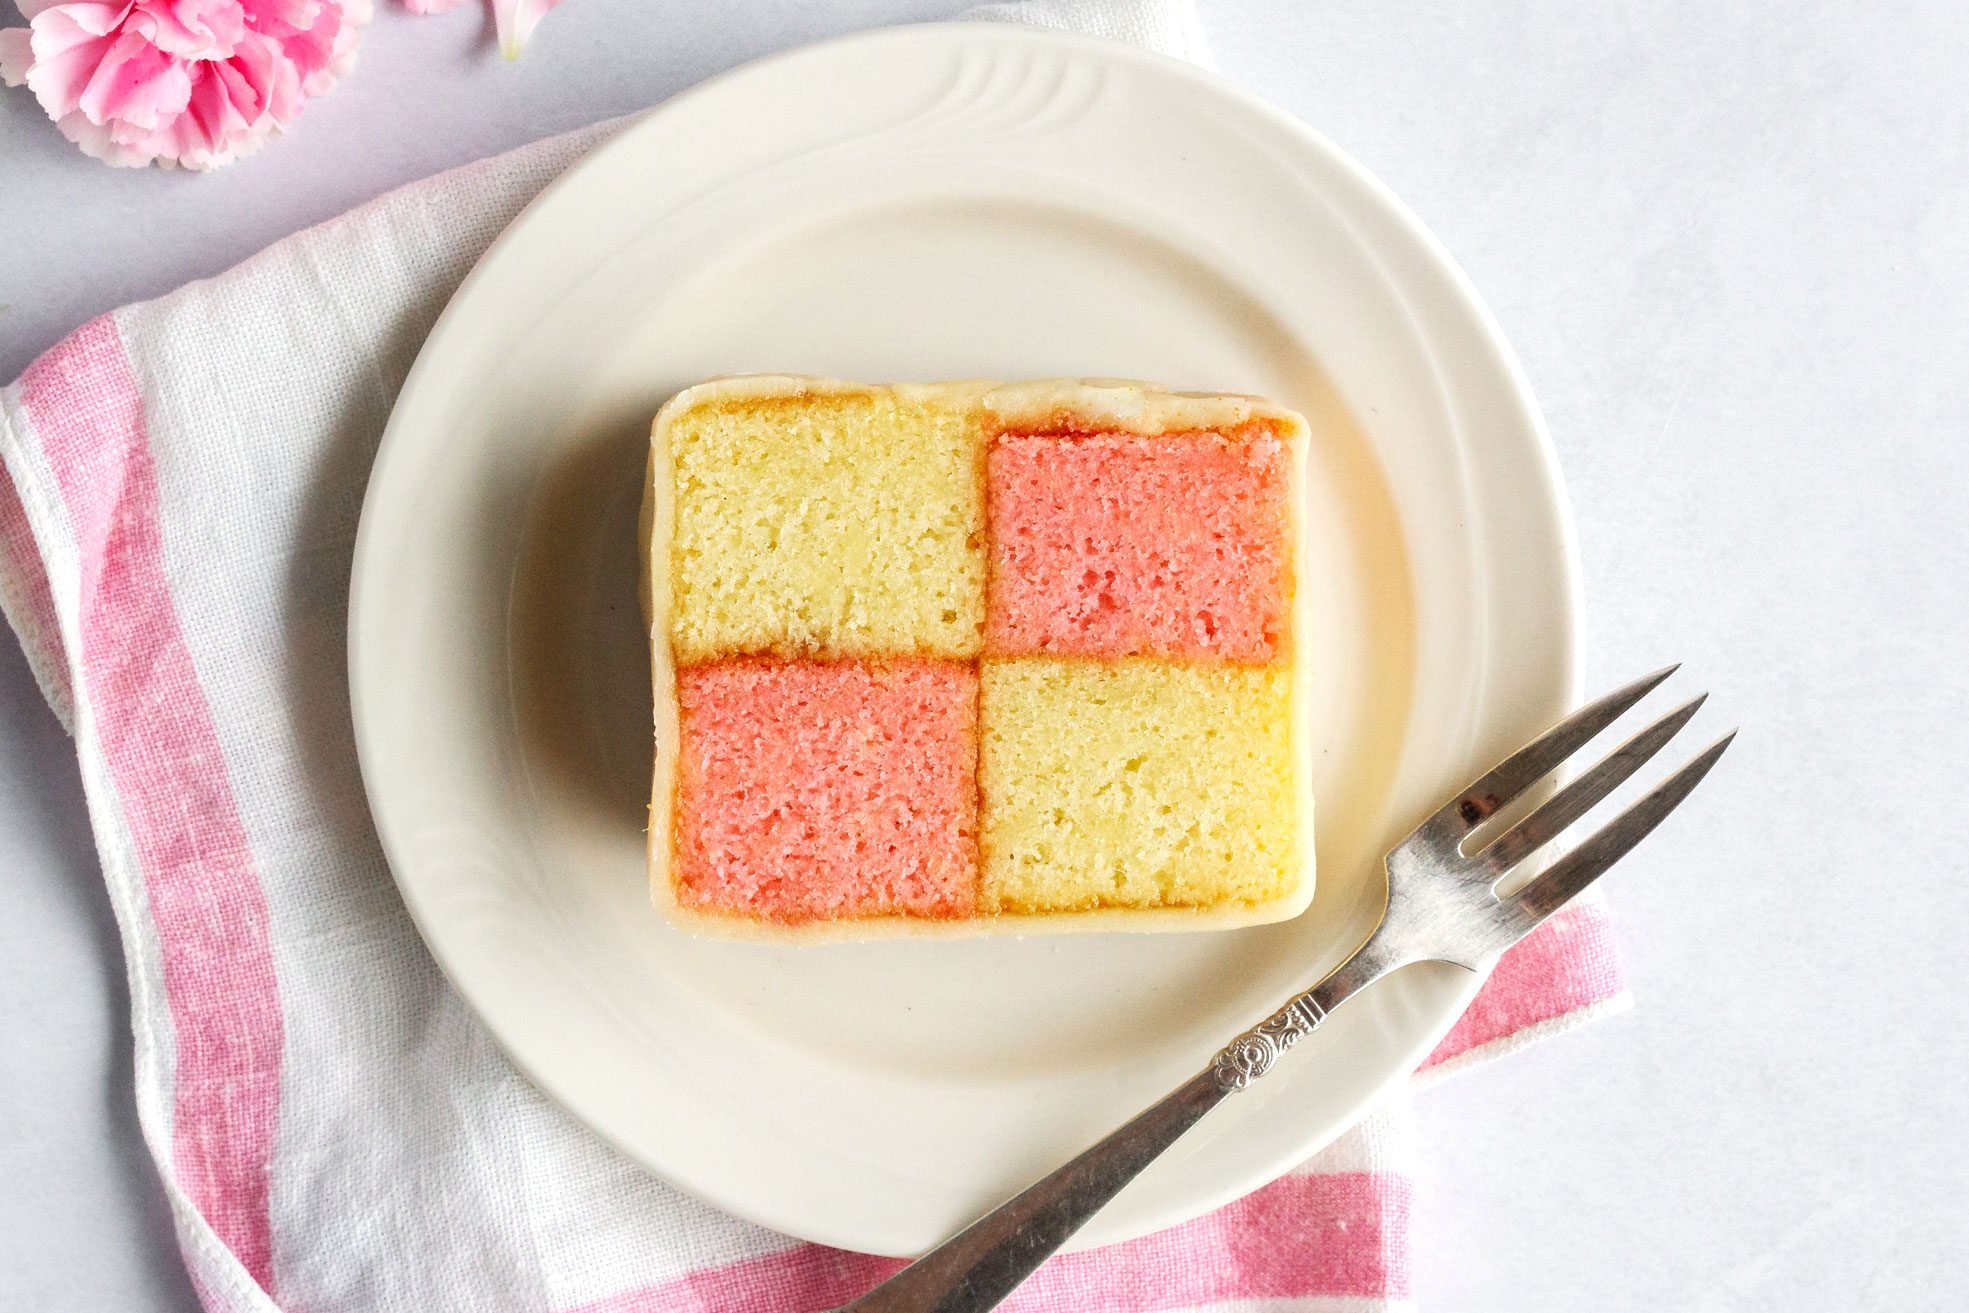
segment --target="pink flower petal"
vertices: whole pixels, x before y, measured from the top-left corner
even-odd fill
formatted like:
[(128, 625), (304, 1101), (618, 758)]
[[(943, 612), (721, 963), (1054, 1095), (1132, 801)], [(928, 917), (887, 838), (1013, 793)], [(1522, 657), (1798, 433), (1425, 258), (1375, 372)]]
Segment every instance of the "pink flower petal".
[(253, 106), (252, 118), (242, 112), (234, 94), (235, 88), (228, 86), (229, 63), (211, 62), (197, 71), (186, 113), (173, 125), (171, 158), (180, 158), (199, 151), (207, 151), (230, 136), (243, 134), (258, 115), (258, 105)]
[(91, 123), (85, 116), (78, 112), (63, 116), (56, 121), (58, 129), (71, 141), (77, 144), (86, 155), (117, 167), (139, 167), (154, 162), (156, 155), (115, 141), (108, 127)]
[(196, 66), (191, 98), (186, 111), (157, 143), (160, 158), (173, 160), (190, 169), (203, 170), (237, 157), (244, 145), (266, 135), (265, 93), (241, 67), (238, 53), (232, 60), (202, 62)]
[[(243, 40), (230, 60), (211, 62), (205, 71), (216, 95), (222, 96), (229, 116), (235, 116), (249, 126), (271, 111), (276, 75), (277, 58), (274, 44), (256, 36)], [(215, 141), (223, 139), (223, 133)]]
[[(250, 34), (236, 52), (234, 58), (215, 67), (228, 70), (228, 88), (243, 86), (250, 88), (252, 102), (283, 126), (299, 114), (303, 100), (299, 70), (285, 54), (282, 43)], [(238, 101), (243, 110), (248, 101), (241, 97)], [(248, 120), (257, 120), (257, 115), (247, 114)], [(242, 81), (233, 82), (233, 73)]]
[(343, 0), (340, 18), (325, 66), (306, 75), (302, 83), (304, 93), (311, 98), (327, 93), (352, 69), (365, 32), (373, 17), (372, 0)]
[(294, 63), (303, 80), (327, 68), (332, 58), (342, 18), (342, 10), (330, 7), (320, 12), (308, 27), (283, 33), (278, 38), (282, 54)]
[(560, 0), (492, 0), (495, 24), (502, 53), (507, 60), (516, 60), (542, 17), (558, 4)]
[(68, 0), (68, 2), (45, 7), (32, 17), (31, 23), (38, 35), (44, 28), (58, 28), (92, 36), (105, 36), (117, 30), (128, 16), (133, 5), (118, 0)]
[(114, 21), (104, 26), (100, 12), (105, 6), (68, 4), (50, 8), (37, 17), (31, 25), (35, 57), (39, 61), (53, 58), (77, 46), (114, 36), (118, 26)]
[(138, 0), (130, 26), (141, 29), (148, 39), (162, 51), (187, 59), (224, 58), (230, 54), (245, 30), (245, 14), (238, 0)]
[(114, 40), (77, 102), (77, 107), (92, 123), (105, 124), (120, 120), (140, 129), (153, 129), (183, 112), (190, 95), (190, 78), (182, 61), (175, 60), (128, 28)]
[(34, 28), (31, 45), (33, 60), (24, 80), (50, 118), (57, 120), (77, 111), (78, 103), (101, 61), (115, 42), (114, 36), (91, 36), (71, 26), (65, 27), (54, 11), (45, 12)]
[(306, 30), (318, 21), (323, 10), (335, 7), (323, 4), (321, 0), (241, 0), (246, 10), (248, 25), (263, 33), (279, 37)]

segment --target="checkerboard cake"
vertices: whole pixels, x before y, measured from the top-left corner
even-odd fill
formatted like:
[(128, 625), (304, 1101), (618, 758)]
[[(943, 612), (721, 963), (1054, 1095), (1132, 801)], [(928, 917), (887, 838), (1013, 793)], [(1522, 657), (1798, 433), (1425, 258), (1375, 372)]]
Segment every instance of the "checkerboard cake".
[(1068, 380), (873, 386), (782, 375), (716, 379), (678, 394), (655, 418), (641, 534), (657, 716), (649, 850), (653, 900), (673, 922), (698, 933), (788, 941), (1080, 930), (1201, 930), (1279, 921), (1305, 909), (1314, 885), (1299, 513), (1307, 431), (1301, 417), (1254, 397), (1176, 393), (1143, 384)]

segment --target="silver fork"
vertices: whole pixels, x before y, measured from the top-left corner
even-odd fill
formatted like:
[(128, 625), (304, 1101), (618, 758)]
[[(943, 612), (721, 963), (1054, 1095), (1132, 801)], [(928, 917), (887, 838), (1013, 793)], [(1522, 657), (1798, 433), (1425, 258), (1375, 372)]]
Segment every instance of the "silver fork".
[(1318, 983), (1221, 1049), (1211, 1064), (1113, 1133), (837, 1313), (980, 1313), (997, 1305), (1140, 1172), (1214, 1107), (1268, 1072), (1283, 1053), (1356, 993), (1403, 965), (1431, 959), (1486, 973), (1502, 953), (1584, 889), (1660, 823), (1695, 787), (1733, 740), (1734, 730), (1696, 756), (1600, 830), (1513, 891), (1500, 895), (1498, 886), (1657, 753), (1690, 720), (1707, 695), (1697, 697), (1652, 723), (1483, 848), (1466, 852), (1476, 829), (1562, 764), (1676, 670), (1671, 665), (1579, 709), (1442, 806), (1387, 855), (1388, 900), (1382, 919), (1361, 948)]

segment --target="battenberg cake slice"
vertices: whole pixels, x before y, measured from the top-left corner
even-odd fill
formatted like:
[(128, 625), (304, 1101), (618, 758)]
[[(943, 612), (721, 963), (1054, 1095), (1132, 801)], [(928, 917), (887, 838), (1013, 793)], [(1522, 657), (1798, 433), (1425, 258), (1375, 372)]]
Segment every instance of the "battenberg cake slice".
[(919, 935), (1224, 928), (1282, 920), (1305, 909), (1314, 888), (1300, 527), (1307, 428), (1301, 417), (1254, 397), (1174, 393), (1148, 384), (1073, 380), (873, 386), (790, 376), (749, 376), (702, 383), (671, 399), (654, 423), (642, 531), (655, 700), (656, 752), (649, 848), (653, 900), (674, 923), (698, 933), (793, 942)]

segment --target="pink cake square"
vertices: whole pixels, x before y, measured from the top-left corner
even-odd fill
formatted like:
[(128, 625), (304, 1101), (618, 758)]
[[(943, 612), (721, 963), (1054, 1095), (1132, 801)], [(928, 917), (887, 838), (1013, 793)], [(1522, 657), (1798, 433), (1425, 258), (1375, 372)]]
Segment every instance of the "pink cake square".
[(987, 455), (987, 503), (991, 542), (986, 624), (988, 649), (1004, 655), (1056, 654), (1110, 658), (1143, 655), (1267, 664), (1279, 656), (1289, 628), (1291, 456), (1285, 443), (1266, 429), (1235, 433), (1007, 435), (996, 438)]
[(894, 914), (949, 918), (973, 915), (977, 885), (977, 670), (972, 664), (919, 659), (872, 662), (748, 660), (717, 661), (678, 670), (680, 729), (674, 877), (680, 903), (785, 923)]

